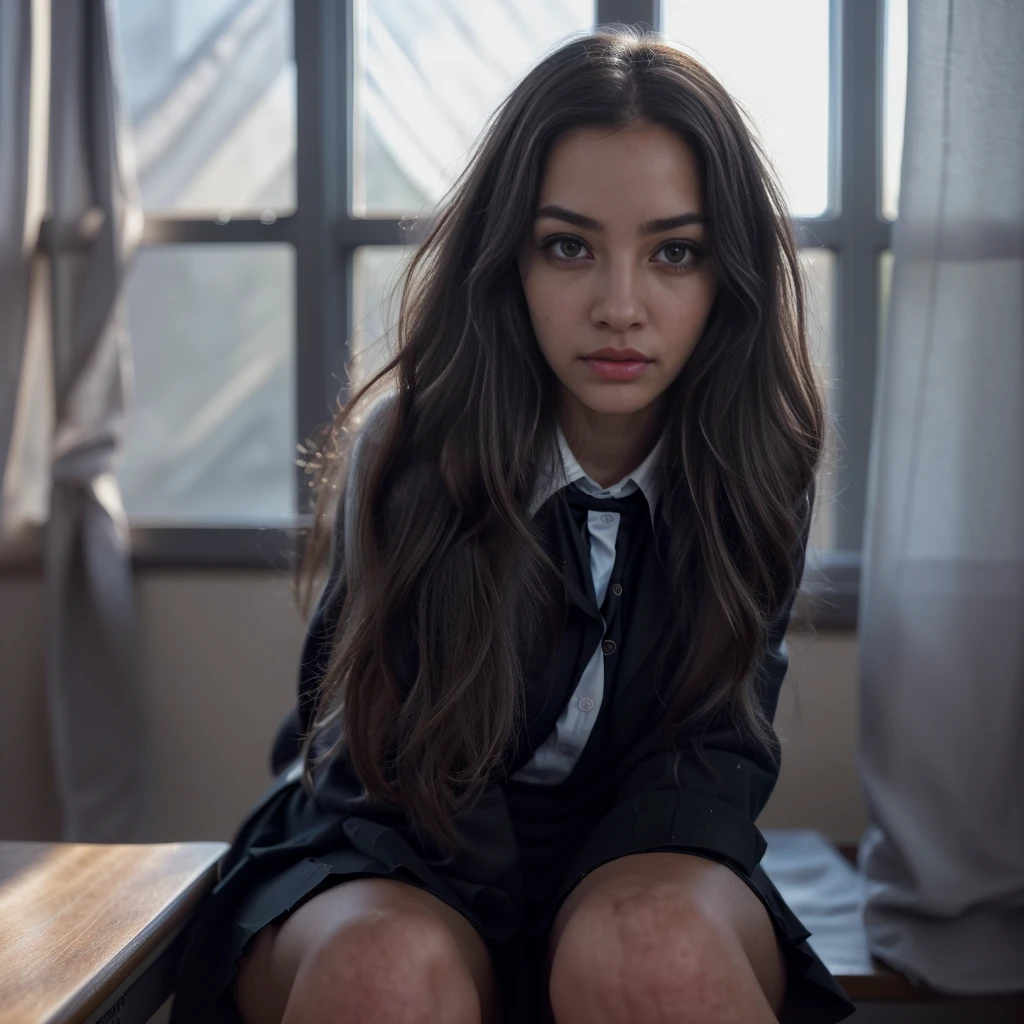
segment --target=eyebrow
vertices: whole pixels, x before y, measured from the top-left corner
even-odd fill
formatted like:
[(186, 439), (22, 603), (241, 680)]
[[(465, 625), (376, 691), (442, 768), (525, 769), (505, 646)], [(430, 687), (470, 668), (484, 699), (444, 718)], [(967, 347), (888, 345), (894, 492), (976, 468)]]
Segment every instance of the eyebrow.
[[(605, 225), (595, 219), (557, 205), (549, 205), (537, 210), (535, 218), (549, 217), (589, 230), (602, 231)], [(647, 221), (640, 225), (640, 234), (654, 234), (693, 224), (705, 225), (708, 221), (703, 215), (695, 212), (688, 212), (681, 215)]]

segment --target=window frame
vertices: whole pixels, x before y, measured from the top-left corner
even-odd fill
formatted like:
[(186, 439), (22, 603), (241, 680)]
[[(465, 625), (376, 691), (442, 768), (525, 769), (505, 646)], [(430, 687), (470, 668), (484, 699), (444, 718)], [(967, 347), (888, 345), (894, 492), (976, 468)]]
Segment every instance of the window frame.
[[(881, 212), (884, 60), (886, 0), (830, 0), (829, 207), (822, 216), (793, 218), (798, 246), (831, 248), (836, 257), (833, 328), (838, 380), (832, 407), (842, 440), (836, 472), (835, 545), (810, 561), (794, 617), (822, 628), (852, 629), (856, 626), (863, 529), (879, 335), (879, 257), (891, 246), (892, 224)], [(301, 440), (330, 419), (345, 371), (352, 325), (354, 252), (362, 246), (409, 244), (408, 222), (395, 218), (364, 218), (351, 215), (352, 168), (348, 150), (353, 128), (353, 19), (357, 0), (293, 0), (293, 34), (297, 79), (296, 210), (265, 223), (257, 217), (233, 217), (227, 220), (146, 213), (141, 247), (181, 244), (290, 244), (295, 251), (296, 435)], [(309, 523), (309, 514), (299, 514), (290, 528), (175, 526), (130, 526), (132, 559), (138, 567), (281, 569), (293, 564), (298, 532)], [(661, 27), (661, 0), (595, 0), (595, 24), (622, 23)], [(57, 238), (45, 227), (39, 245), (48, 252), (79, 248), (83, 237)], [(295, 465), (296, 508), (302, 509), (308, 490), (304, 471)]]

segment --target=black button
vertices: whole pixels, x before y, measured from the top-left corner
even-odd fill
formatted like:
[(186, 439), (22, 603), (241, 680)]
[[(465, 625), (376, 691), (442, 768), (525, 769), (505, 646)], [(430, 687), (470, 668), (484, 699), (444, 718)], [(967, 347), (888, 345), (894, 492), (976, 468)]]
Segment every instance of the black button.
[(616, 643), (612, 640), (605, 640), (602, 644), (602, 649), (605, 655), (610, 655), (616, 650)]
[(623, 588), (619, 583), (613, 583), (611, 588), (612, 592), (615, 596), (621, 596)]

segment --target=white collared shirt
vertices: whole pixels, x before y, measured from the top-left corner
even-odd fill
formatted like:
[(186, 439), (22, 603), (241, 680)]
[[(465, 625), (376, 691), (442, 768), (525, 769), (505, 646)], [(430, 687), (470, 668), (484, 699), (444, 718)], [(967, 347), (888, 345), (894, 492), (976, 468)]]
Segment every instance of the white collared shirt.
[[(603, 632), (577, 686), (550, 735), (535, 752), (533, 758), (511, 777), (518, 781), (536, 784), (556, 784), (567, 778), (578, 760), (596, 722), (604, 693)], [(542, 472), (530, 506), (531, 517), (555, 492), (568, 485), (575, 485), (594, 497), (605, 498), (625, 497), (640, 489), (646, 498), (653, 522), (660, 490), (656, 469), (664, 440), (664, 435), (640, 465), (623, 479), (607, 488), (602, 488), (582, 468), (571, 450), (559, 424), (557, 436), (561, 464)], [(589, 510), (587, 524), (590, 537), (590, 564), (598, 607), (602, 607), (615, 559), (616, 541), (621, 517), (619, 513)]]

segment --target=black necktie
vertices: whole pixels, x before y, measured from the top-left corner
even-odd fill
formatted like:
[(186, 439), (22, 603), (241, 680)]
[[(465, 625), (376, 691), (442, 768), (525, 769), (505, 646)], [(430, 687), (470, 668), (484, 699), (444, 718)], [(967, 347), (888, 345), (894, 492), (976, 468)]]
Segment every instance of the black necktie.
[(616, 498), (609, 497), (605, 498), (595, 496), (585, 491), (573, 483), (566, 488), (566, 497), (577, 521), (586, 521), (585, 513), (589, 511), (620, 513), (625, 518), (630, 518), (641, 511), (649, 515), (649, 507), (642, 490), (638, 487), (628, 496)]
[[(636, 524), (641, 516), (650, 516), (648, 503), (642, 490), (638, 487), (628, 496), (616, 498), (594, 496), (573, 483), (565, 488), (566, 498), (570, 513), (575, 523), (579, 539), (583, 541), (585, 554), (581, 551), (581, 569), (588, 581), (592, 580), (590, 568), (590, 534), (588, 516), (589, 512), (606, 513), (619, 513), (621, 517), (615, 545), (616, 563), (627, 557), (631, 538), (636, 532)], [(596, 601), (596, 595), (592, 593), (592, 581), (585, 588)]]

